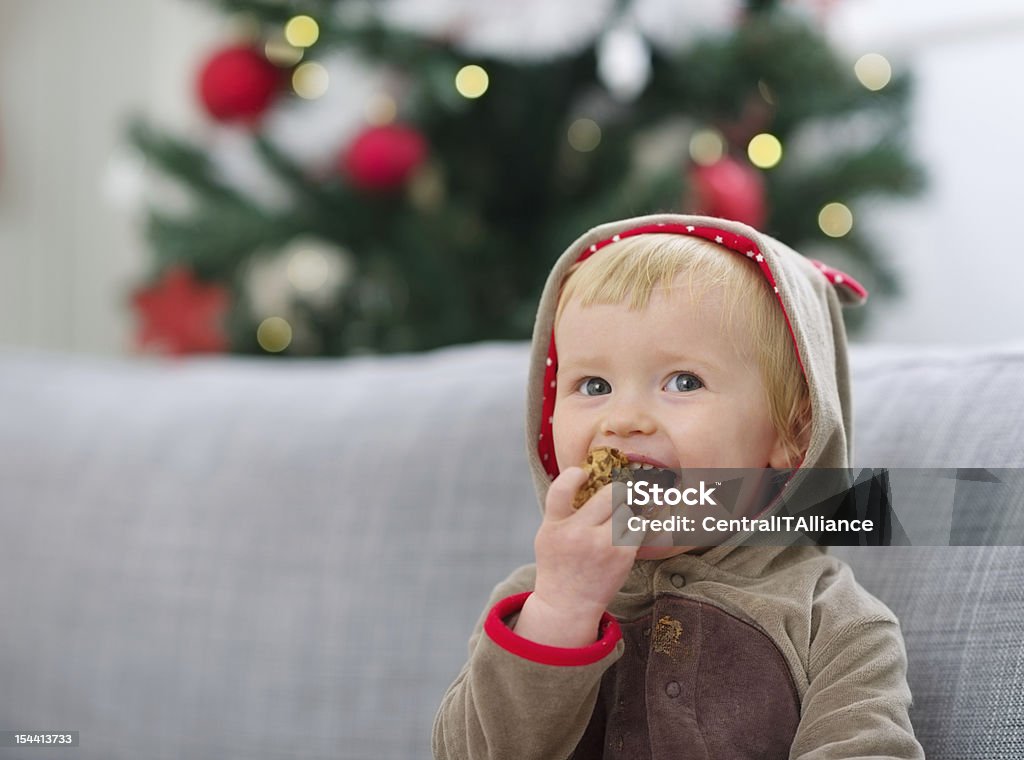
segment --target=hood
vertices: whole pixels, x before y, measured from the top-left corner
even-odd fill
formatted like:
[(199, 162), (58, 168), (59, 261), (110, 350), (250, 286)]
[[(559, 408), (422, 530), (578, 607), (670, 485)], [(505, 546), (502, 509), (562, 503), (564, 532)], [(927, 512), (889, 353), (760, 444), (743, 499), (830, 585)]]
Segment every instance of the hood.
[[(753, 260), (775, 293), (788, 325), (810, 391), (812, 420), (808, 451), (800, 468), (792, 474), (776, 500), (758, 516), (765, 517), (777, 511), (784, 500), (800, 486), (809, 468), (849, 468), (852, 464), (851, 398), (842, 305), (861, 305), (868, 295), (861, 285), (844, 273), (803, 256), (777, 240), (739, 222), (710, 217), (669, 214), (659, 214), (616, 221), (595, 227), (574, 241), (557, 260), (544, 286), (534, 326), (527, 392), (527, 456), (542, 513), (549, 484), (558, 473), (549, 421), (554, 409), (554, 384), (558, 358), (553, 338), (553, 321), (561, 285), (574, 262), (598, 255), (603, 247), (631, 235), (652, 233), (699, 236), (724, 246), (723, 255), (737, 255)], [(737, 534), (698, 556), (704, 563), (719, 564), (752, 534)], [(764, 563), (784, 547), (766, 546), (761, 554)]]

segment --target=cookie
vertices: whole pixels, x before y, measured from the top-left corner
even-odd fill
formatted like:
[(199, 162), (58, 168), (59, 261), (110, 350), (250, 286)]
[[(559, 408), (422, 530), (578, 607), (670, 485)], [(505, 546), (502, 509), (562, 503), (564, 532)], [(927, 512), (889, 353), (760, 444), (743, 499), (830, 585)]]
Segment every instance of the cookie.
[(613, 481), (628, 482), (632, 479), (628, 458), (618, 449), (607, 447), (600, 447), (592, 450), (588, 453), (586, 461), (581, 465), (588, 475), (588, 479), (579, 489), (573, 502), (573, 508), (578, 509), (598, 491), (603, 486)]

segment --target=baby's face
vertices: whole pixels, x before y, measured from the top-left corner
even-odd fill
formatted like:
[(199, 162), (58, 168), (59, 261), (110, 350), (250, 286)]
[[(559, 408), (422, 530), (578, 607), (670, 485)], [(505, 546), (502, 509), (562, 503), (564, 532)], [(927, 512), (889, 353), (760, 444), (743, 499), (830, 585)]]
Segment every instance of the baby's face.
[[(566, 305), (554, 335), (558, 353), (557, 392), (552, 425), (558, 470), (581, 464), (589, 450), (600, 445), (618, 448), (631, 459), (666, 468), (741, 468), (786, 467), (785, 453), (769, 418), (765, 390), (752, 350), (750, 335), (744, 329), (742, 303), (734, 309), (732, 327), (722, 322), (723, 298), (716, 288), (705, 293), (699, 305), (693, 303), (686, 280), (680, 276), (669, 288), (657, 288), (645, 310), (631, 311), (626, 304), (581, 306), (575, 299)], [(660, 550), (642, 549), (639, 557), (651, 559), (674, 555), (693, 547), (667, 547)]]

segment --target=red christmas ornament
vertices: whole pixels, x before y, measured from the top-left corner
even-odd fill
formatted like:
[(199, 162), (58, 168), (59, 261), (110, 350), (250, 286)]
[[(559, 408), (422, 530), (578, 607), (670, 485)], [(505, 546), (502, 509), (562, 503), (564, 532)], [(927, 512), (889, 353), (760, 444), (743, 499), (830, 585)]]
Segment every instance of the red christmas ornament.
[(183, 266), (169, 268), (154, 285), (137, 290), (132, 296), (132, 304), (143, 323), (137, 337), (137, 344), (140, 349), (153, 343), (171, 355), (180, 355), (190, 353), (224, 351), (229, 342), (223, 331), (222, 318), (227, 309), (229, 299), (227, 290), (219, 285), (202, 283), (196, 280), (191, 271)]
[(197, 83), (200, 98), (211, 116), (221, 122), (253, 123), (263, 115), (276, 95), (282, 83), (282, 72), (270, 62), (256, 49), (244, 45), (229, 47), (213, 54), (201, 69)]
[(352, 142), (341, 158), (341, 168), (357, 188), (369, 191), (388, 191), (401, 187), (424, 161), (427, 151), (426, 139), (412, 127), (400, 125), (387, 125), (367, 128)]
[(695, 213), (735, 220), (760, 228), (766, 220), (765, 190), (761, 175), (754, 167), (727, 156), (710, 165), (694, 165), (691, 170), (691, 185), (694, 196)]

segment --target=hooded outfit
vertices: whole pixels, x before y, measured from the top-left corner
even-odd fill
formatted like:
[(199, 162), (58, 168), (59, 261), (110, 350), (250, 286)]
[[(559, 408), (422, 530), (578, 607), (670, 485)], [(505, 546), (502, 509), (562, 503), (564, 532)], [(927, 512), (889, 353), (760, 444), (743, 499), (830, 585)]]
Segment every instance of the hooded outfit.
[[(816, 545), (750, 546), (752, 534), (737, 533), (699, 555), (686, 553), (661, 560), (637, 560), (602, 618), (594, 643), (580, 648), (553, 647), (522, 638), (513, 631), (520, 609), (534, 587), (536, 565), (524, 565), (495, 587), (469, 641), (469, 659), (446, 692), (434, 722), (432, 744), (435, 758), (590, 759), (595, 758), (736, 760), (740, 758), (822, 760), (845, 758), (924, 758), (907, 713), (912, 700), (906, 679), (906, 654), (898, 618), (857, 583), (849, 566)], [(783, 309), (811, 395), (812, 427), (806, 456), (779, 496), (759, 517), (769, 517), (786, 496), (802, 486), (807, 469), (851, 467), (851, 405), (842, 304), (861, 304), (867, 292), (846, 274), (806, 258), (776, 240), (742, 224), (717, 218), (660, 214), (597, 226), (575, 241), (556, 262), (543, 291), (534, 330), (527, 403), (527, 454), (542, 513), (549, 484), (557, 473), (551, 431), (557, 357), (552, 325), (561, 285), (572, 264), (623, 238), (644, 233), (695, 235), (721, 245), (724, 255), (744, 256), (760, 269)]]

